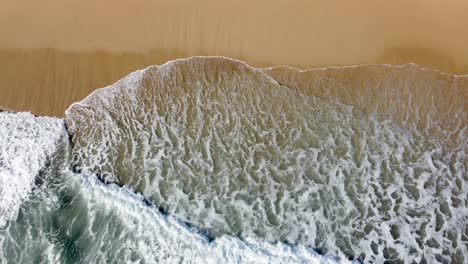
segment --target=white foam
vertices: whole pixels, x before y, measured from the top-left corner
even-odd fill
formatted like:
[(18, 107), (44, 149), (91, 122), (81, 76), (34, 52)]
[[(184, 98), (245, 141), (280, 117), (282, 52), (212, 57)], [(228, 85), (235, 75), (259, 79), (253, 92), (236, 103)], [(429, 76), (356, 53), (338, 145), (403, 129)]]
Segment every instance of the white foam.
[[(226, 234), (263, 238), (269, 241), (288, 241), (316, 247), (341, 256), (357, 258), (366, 255), (365, 261), (406, 260), (418, 261), (455, 258), (466, 252), (460, 235), (468, 221), (464, 199), (467, 193), (462, 174), (465, 169), (463, 161), (466, 145), (463, 129), (457, 142), (461, 149), (426, 134), (413, 126), (402, 126), (378, 113), (367, 114), (356, 106), (304, 94), (276, 84), (270, 77), (242, 64), (209, 58), (180, 61), (138, 72), (107, 89), (103, 89), (69, 108), (66, 118), (76, 142), (73, 154), (77, 165), (85, 171), (100, 172), (103, 179), (130, 185), (173, 215), (208, 231), (215, 236)], [(388, 104), (399, 106), (400, 97), (388, 96)]]
[[(330, 255), (319, 255), (310, 248), (302, 246), (291, 246), (280, 243), (271, 244), (248, 238), (241, 240), (235, 237), (225, 235), (210, 242), (202, 235), (198, 233), (195, 229), (189, 228), (171, 216), (162, 215), (156, 208), (146, 205), (143, 201), (143, 196), (133, 193), (125, 187), (119, 187), (112, 184), (108, 185), (100, 183), (95, 177), (83, 175), (70, 174), (66, 177), (71, 177), (78, 182), (77, 186), (81, 193), (86, 205), (87, 210), (87, 226), (81, 227), (101, 239), (104, 244), (112, 240), (112, 250), (101, 243), (95, 243), (101, 246), (93, 254), (86, 256), (86, 252), (83, 252), (88, 261), (95, 262), (109, 258), (109, 250), (122, 252), (129, 248), (133, 248), (141, 257), (140, 261), (153, 263), (164, 260), (165, 263), (339, 263), (351, 263), (346, 260), (340, 260)], [(113, 220), (108, 222), (99, 230), (92, 231), (92, 226), (96, 223), (103, 224), (102, 220), (95, 216), (98, 214), (106, 216), (112, 215)], [(114, 226), (120, 226), (125, 226), (118, 238), (112, 237)], [(122, 254), (121, 262), (128, 263), (131, 257), (128, 252)]]
[(8, 221), (16, 218), (22, 201), (25, 199), (32, 188), (34, 183), (34, 178), (44, 166), (49, 156), (54, 153), (58, 140), (67, 134), (64, 128), (63, 120), (55, 118), (41, 117), (35, 117), (29, 113), (0, 113), (0, 227), (4, 226)]

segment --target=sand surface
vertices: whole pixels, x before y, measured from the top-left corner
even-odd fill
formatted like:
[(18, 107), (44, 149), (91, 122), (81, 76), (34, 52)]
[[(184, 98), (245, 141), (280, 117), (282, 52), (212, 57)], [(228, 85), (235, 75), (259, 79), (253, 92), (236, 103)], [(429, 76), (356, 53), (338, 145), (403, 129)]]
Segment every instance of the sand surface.
[(0, 107), (9, 109), (31, 111), (36, 114), (62, 116), (64, 111), (72, 102), (81, 100), (93, 90), (110, 84), (132, 72), (152, 64), (160, 64), (172, 59), (197, 55), (222, 55), (237, 58), (257, 67), (286, 64), (301, 68), (378, 63), (400, 64), (410, 62), (455, 74), (468, 74), (468, 17), (465, 13), (468, 8), (468, 1), (460, 0), (443, 1), (433, 0), (385, 1), (381, 0), (329, 1), (307, 0), (250, 1), (244, 0), (231, 2), (208, 0), (199, 1), (177, 0), (173, 1), (151, 0), (126, 1), (122, 0), (55, 0), (33, 1), (0, 0)]

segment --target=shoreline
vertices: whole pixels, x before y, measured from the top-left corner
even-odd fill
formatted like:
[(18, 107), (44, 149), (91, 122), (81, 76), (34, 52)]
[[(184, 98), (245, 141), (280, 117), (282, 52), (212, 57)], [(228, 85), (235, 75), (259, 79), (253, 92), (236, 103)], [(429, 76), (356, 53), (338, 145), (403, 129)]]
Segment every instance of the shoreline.
[(303, 73), (314, 71), (324, 71), (332, 69), (343, 70), (361, 67), (403, 67), (407, 65), (412, 65), (420, 71), (424, 71), (434, 74), (458, 78), (468, 77), (468, 74), (460, 74), (447, 72), (432, 67), (411, 62), (402, 64), (376, 63), (331, 66), (313, 65), (284, 65), (272, 66), (269, 62), (253, 61), (252, 59), (234, 58), (222, 55), (214, 56), (192, 56), (180, 51), (168, 51), (154, 50), (146, 55), (142, 54), (115, 54), (103, 51), (87, 52), (78, 52), (62, 51), (54, 49), (43, 49), (27, 51), (14, 50), (7, 52), (0, 49), (0, 109), (11, 112), (18, 111), (27, 111), (39, 116), (46, 116), (63, 117), (69, 106), (76, 102), (80, 101), (96, 90), (111, 85), (134, 71), (144, 69), (152, 65), (163, 65), (174, 61), (187, 59), (195, 57), (221, 57), (238, 61), (260, 70), (270, 70), (286, 68)]

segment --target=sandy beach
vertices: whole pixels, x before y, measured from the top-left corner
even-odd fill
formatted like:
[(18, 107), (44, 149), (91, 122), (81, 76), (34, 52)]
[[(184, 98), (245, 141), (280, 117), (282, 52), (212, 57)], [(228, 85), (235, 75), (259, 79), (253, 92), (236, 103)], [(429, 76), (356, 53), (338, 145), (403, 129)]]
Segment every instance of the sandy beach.
[(63, 112), (72, 102), (79, 101), (95, 89), (109, 85), (131, 72), (153, 64), (161, 64), (169, 60), (197, 55), (222, 55), (242, 60), (256, 67), (265, 67), (285, 64), (300, 68), (382, 63), (395, 64), (413, 63), (455, 74), (468, 74), (468, 18), (463, 11), (468, 10), (468, 2), (459, 0), (444, 2), (432, 0), (428, 1), (378, 1), (362, 0), (350, 2), (336, 1), (309, 1), (305, 0), (289, 1), (239, 1), (228, 3), (217, 1), (161, 1), (139, 0), (135, 1), (107, 0), (61, 1), (57, 0), (27, 1), (0, 0), (0, 108), (33, 112), (38, 115), (63, 116)]

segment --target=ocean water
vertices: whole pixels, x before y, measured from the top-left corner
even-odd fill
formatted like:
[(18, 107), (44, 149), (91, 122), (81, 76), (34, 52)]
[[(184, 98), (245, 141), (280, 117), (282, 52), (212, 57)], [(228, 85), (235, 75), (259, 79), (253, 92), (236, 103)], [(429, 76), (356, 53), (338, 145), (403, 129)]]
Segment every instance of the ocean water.
[(464, 263), (468, 254), (467, 141), (466, 133), (467, 115), (465, 101), (468, 85), (467, 77), (450, 75), (412, 65), (399, 66), (369, 65), (301, 71), (286, 67), (257, 69), (235, 60), (218, 57), (197, 57), (171, 62), (132, 73), (113, 85), (97, 90), (81, 101), (69, 106), (64, 120), (37, 117), (24, 113), (0, 113), (1, 150), (0, 165), (1, 186), (0, 223), (0, 260), (7, 263), (28, 262), (90, 263), (117, 262), (157, 263), (162, 262), (300, 263), (361, 261), (367, 263), (393, 262), (397, 263), (428, 262)]

